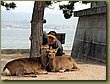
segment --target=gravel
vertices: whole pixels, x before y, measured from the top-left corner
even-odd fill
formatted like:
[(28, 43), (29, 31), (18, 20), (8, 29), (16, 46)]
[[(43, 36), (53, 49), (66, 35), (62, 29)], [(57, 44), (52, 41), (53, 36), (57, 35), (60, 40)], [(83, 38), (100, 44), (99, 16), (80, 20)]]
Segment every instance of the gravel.
[[(84, 61), (83, 59), (83, 61), (79, 59), (76, 60), (79, 66), (80, 70), (78, 71), (70, 71), (62, 73), (58, 72), (48, 72), (48, 74), (43, 74), (33, 75), (17, 76), (5, 76), (1, 75), (1, 80), (106, 80), (106, 64), (100, 63), (96, 61)], [(30, 55), (26, 53), (22, 54), (1, 54), (1, 72), (3, 68), (7, 62), (13, 59), (25, 57), (27, 57)], [(70, 55), (70, 51), (67, 51), (66, 54)]]

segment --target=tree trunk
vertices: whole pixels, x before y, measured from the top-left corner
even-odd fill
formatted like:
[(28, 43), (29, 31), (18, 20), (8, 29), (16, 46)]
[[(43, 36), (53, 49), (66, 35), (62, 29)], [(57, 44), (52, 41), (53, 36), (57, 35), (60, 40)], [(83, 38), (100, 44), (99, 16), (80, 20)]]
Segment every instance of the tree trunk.
[(42, 44), (43, 39), (42, 41), (43, 35), (43, 24), (44, 16), (45, 2), (43, 1), (35, 1), (33, 11), (31, 23), (31, 34), (32, 38), (31, 42), (30, 57), (37, 57), (41, 56), (40, 49), (40, 47)]

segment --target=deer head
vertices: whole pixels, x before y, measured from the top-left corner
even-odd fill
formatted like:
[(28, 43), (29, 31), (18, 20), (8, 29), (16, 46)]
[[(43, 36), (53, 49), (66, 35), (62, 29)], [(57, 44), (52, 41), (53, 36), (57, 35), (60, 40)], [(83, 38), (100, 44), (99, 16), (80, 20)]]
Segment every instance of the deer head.
[(55, 49), (54, 50), (51, 46), (47, 52), (48, 52), (48, 57), (52, 59), (53, 58), (55, 58), (57, 51), (59, 48)]

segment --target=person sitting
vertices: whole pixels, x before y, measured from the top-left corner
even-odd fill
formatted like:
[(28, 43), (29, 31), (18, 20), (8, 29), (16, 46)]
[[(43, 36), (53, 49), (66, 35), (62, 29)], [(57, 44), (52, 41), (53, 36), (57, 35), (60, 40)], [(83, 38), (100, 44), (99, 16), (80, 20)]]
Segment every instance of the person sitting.
[(48, 44), (50, 47), (51, 45), (53, 49), (59, 48), (56, 54), (56, 56), (61, 56), (65, 53), (63, 53), (63, 48), (61, 43), (57, 38), (57, 33), (54, 31), (50, 31), (47, 36), (48, 36)]
[[(56, 54), (56, 56), (62, 56), (64, 54), (63, 51), (63, 47), (61, 43), (57, 38), (57, 33), (54, 31), (50, 31), (47, 35), (46, 32), (43, 32), (43, 44), (41, 45), (46, 45), (47, 44), (53, 48), (54, 49), (59, 48)], [(29, 38), (31, 41), (32, 39), (31, 34)]]

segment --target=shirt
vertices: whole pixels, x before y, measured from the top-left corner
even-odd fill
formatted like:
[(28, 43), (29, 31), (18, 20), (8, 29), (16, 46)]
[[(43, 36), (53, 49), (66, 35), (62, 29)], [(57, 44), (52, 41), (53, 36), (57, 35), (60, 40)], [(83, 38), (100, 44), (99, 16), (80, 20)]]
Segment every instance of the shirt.
[[(53, 49), (59, 48), (56, 54), (56, 56), (61, 56), (65, 53), (63, 53), (63, 48), (61, 43), (57, 38), (56, 41), (52, 44), (48, 45), (51, 46), (52, 46)], [(43, 45), (46, 45), (48, 42), (48, 37), (46, 33), (44, 31), (43, 34)]]
[(63, 54), (63, 48), (61, 42), (57, 39), (55, 42), (55, 43), (49, 45), (50, 47), (51, 45), (53, 49), (59, 48), (56, 54), (56, 56), (62, 56)]

